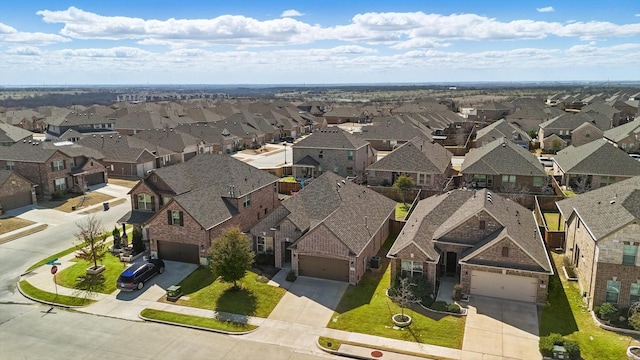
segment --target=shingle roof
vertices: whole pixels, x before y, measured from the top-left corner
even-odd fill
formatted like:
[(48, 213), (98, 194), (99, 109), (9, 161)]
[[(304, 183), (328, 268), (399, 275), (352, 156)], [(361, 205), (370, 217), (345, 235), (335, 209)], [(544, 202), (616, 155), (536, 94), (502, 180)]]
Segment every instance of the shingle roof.
[(461, 170), (462, 173), (469, 174), (503, 175), (504, 174), (526, 176), (547, 176), (543, 166), (534, 155), (518, 145), (500, 138), (488, 144), (468, 153), (465, 157)]
[[(396, 202), (365, 187), (348, 181), (343, 182), (343, 178), (331, 172), (326, 172), (301, 190), (295, 195), (283, 201), (282, 204), (290, 213), (288, 217), (298, 229), (311, 231), (321, 224), (334, 234), (355, 254), (359, 254), (394, 210)], [(302, 240), (304, 236), (298, 240)]]
[(617, 142), (621, 140), (630, 135), (635, 134), (640, 137), (640, 118), (635, 119), (635, 120), (619, 126), (615, 127), (604, 132), (604, 137), (613, 141)]
[(476, 138), (480, 138), (487, 135), (493, 135), (496, 139), (499, 138), (505, 137), (510, 140), (514, 138), (514, 133), (519, 135), (520, 139), (524, 141), (530, 141), (531, 139), (528, 134), (517, 127), (509, 123), (505, 120), (501, 119), (477, 131)]
[(218, 190), (215, 185), (208, 188), (203, 188), (184, 193), (180, 195), (175, 196), (172, 200), (180, 204), (204, 229), (210, 229), (236, 215), (238, 211), (227, 199), (220, 197)]
[(356, 137), (346, 131), (336, 127), (327, 127), (316, 131), (291, 146), (294, 148), (309, 148), (332, 149), (351, 149), (356, 150), (368, 144), (368, 142), (362, 139)]
[(22, 140), (26, 138), (30, 138), (33, 134), (33, 133), (27, 130), (8, 124), (0, 122), (0, 142), (16, 142)]
[(0, 160), (31, 162), (42, 163), (49, 159), (56, 151), (56, 150), (44, 148), (42, 142), (29, 140), (27, 141), (21, 141), (9, 146), (4, 146), (0, 147)]
[(421, 135), (427, 139), (427, 135), (424, 130), (407, 121), (402, 121), (396, 117), (382, 117), (372, 119), (373, 125), (362, 127), (362, 132), (354, 134), (357, 137), (367, 140), (387, 140), (408, 141), (417, 136)]
[(640, 175), (632, 178), (603, 187), (560, 201), (556, 203), (563, 217), (567, 219), (574, 215), (579, 216), (582, 221), (594, 237), (596, 241), (608, 235), (631, 222), (640, 220)]
[[(111, 137), (85, 137), (79, 140), (77, 143), (86, 147), (94, 149), (102, 154), (105, 160), (111, 162), (133, 163), (137, 163), (141, 161), (149, 161), (156, 157), (150, 151), (154, 150), (153, 146), (149, 145), (144, 147), (137, 143), (129, 136), (118, 135)], [(148, 147), (150, 150), (145, 149)]]
[(640, 175), (640, 162), (636, 161), (620, 149), (602, 139), (597, 140), (577, 147), (570, 146), (562, 150), (555, 155), (554, 159), (557, 164), (565, 174), (597, 175), (620, 176), (635, 176)]
[(452, 154), (446, 149), (439, 144), (430, 142), (422, 138), (416, 137), (400, 146), (383, 158), (368, 167), (367, 170), (406, 172), (413, 173), (417, 172), (429, 174), (444, 174), (451, 165)]
[(178, 153), (182, 153), (187, 147), (196, 145), (200, 142), (198, 138), (189, 134), (179, 131), (175, 131), (172, 129), (152, 129), (154, 130), (143, 131), (139, 132), (131, 137), (143, 140), (155, 146), (160, 146), (173, 152)]

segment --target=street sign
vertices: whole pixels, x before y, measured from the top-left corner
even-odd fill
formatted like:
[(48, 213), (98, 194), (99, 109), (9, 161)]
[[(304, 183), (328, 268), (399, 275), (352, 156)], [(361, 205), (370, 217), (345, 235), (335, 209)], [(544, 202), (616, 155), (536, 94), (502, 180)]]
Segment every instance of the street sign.
[(52, 259), (46, 262), (47, 265), (55, 265), (55, 263), (58, 259), (59, 258), (56, 258)]
[(57, 271), (57, 266), (55, 265), (54, 264), (51, 268), (51, 274), (55, 275)]

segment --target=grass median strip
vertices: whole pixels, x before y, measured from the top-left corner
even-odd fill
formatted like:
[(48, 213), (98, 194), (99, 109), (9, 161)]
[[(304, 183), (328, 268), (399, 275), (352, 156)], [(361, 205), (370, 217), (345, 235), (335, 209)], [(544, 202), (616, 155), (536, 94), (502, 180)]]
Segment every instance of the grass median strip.
[(96, 301), (89, 299), (84, 298), (62, 295), (57, 295), (57, 298), (55, 293), (46, 292), (36, 288), (27, 281), (24, 280), (19, 283), (22, 292), (34, 299), (42, 301), (51, 303), (55, 302), (56, 304), (72, 306), (85, 306), (91, 304)]
[(204, 328), (229, 332), (247, 332), (255, 329), (258, 327), (253, 325), (220, 320), (213, 318), (209, 318), (183, 314), (147, 308), (142, 311), (140, 315), (145, 318), (149, 319), (162, 321), (184, 325), (194, 326)]
[(405, 355), (424, 358), (432, 360), (453, 360), (449, 358), (412, 352), (410, 351), (404, 351), (399, 349), (395, 349), (387, 348), (383, 346), (372, 345), (349, 341), (336, 339), (327, 337), (320, 336), (318, 340), (318, 344), (322, 347), (329, 350), (334, 351), (338, 351), (342, 344), (362, 347), (376, 350)]

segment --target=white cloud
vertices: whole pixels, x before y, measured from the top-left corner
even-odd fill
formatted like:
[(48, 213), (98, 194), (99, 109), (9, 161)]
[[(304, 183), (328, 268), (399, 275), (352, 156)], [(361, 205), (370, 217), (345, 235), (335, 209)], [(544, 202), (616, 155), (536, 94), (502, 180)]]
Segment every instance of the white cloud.
[(106, 49), (100, 48), (67, 49), (59, 51), (59, 54), (66, 57), (74, 57), (97, 58), (144, 58), (152, 55), (153, 53), (137, 48), (129, 47), (115, 47)]
[(56, 43), (68, 42), (72, 40), (55, 34), (49, 34), (38, 32), (33, 33), (31, 32), (22, 32), (12, 27), (2, 23), (0, 23), (0, 44), (4, 43), (17, 44), (46, 45)]
[(555, 9), (551, 6), (546, 6), (548, 7), (536, 8), (537, 12), (545, 13), (548, 12), (555, 12)]
[(297, 17), (304, 16), (304, 14), (294, 9), (290, 9), (282, 12), (281, 17)]
[(24, 46), (17, 46), (19, 47), (14, 47), (9, 49), (6, 53), (17, 55), (34, 56), (41, 55), (42, 53), (41, 49), (37, 48), (38, 47)]

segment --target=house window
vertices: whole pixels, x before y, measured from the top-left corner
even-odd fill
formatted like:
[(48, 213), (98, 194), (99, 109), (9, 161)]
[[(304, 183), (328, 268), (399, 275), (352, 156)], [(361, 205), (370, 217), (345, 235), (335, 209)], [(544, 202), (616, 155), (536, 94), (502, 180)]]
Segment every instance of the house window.
[(481, 230), (485, 230), (486, 228), (486, 221), (484, 220), (480, 220), (479, 223), (479, 229)]
[(533, 177), (533, 187), (542, 187), (542, 186), (544, 182), (544, 178), (542, 177)]
[(257, 245), (256, 252), (259, 253), (265, 253), (266, 249), (265, 238), (263, 237), (258, 237), (257, 240)]
[(600, 186), (606, 186), (615, 183), (615, 177), (613, 176), (601, 176)]
[(347, 159), (349, 160), (353, 160), (353, 151), (351, 150), (350, 149), (347, 153)]
[(52, 167), (52, 171), (59, 171), (64, 169), (65, 167), (64, 160), (55, 160), (51, 162)]
[(515, 184), (516, 180), (516, 176), (514, 175), (502, 175), (502, 184)]
[(368, 176), (371, 178), (375, 178), (376, 176), (376, 172), (372, 170), (371, 169), (368, 173)]
[(630, 288), (630, 304), (633, 304), (639, 301), (640, 301), (640, 284), (636, 283), (631, 283)]
[[(72, 168), (76, 166), (75, 163), (75, 158), (71, 158), (70, 161), (70, 167)], [(93, 163), (91, 163), (91, 166), (93, 166)]]
[(251, 194), (247, 195), (243, 198), (243, 207), (249, 207), (251, 204)]
[(623, 253), (623, 257), (622, 264), (629, 265), (635, 265), (638, 247), (634, 245), (624, 245)]
[(318, 153), (319, 158), (323, 158), (323, 150), (319, 150), (319, 155)]
[(154, 211), (155, 210), (153, 202), (153, 197), (147, 194), (138, 194), (137, 197), (137, 209)]
[(507, 246), (503, 246), (501, 250), (502, 256), (503, 257), (508, 257), (509, 255), (509, 247)]
[(620, 287), (620, 282), (618, 281), (609, 280), (608, 282), (607, 280), (606, 291), (606, 297), (605, 301), (610, 303), (617, 304), (618, 302), (619, 293)]
[(167, 211), (168, 217), (168, 223), (169, 225), (173, 225), (184, 226), (183, 212), (182, 211), (174, 210), (169, 210)]
[(66, 178), (60, 178), (54, 180), (54, 189), (57, 191), (62, 191), (67, 189), (66, 182)]
[(426, 174), (422, 173), (418, 173), (417, 182), (421, 185), (426, 184)]
[(13, 170), (15, 167), (15, 163), (12, 161), (7, 161), (6, 164), (6, 170)]
[(349, 176), (353, 176), (354, 173), (353, 168), (354, 167), (347, 167), (346, 171), (346, 175)]
[(402, 274), (403, 277), (407, 277), (422, 276), (423, 272), (423, 263), (418, 261), (406, 260), (402, 260), (401, 262)]

